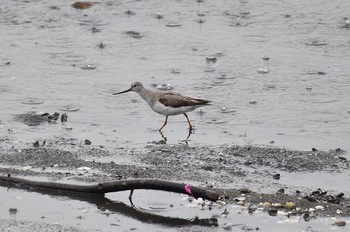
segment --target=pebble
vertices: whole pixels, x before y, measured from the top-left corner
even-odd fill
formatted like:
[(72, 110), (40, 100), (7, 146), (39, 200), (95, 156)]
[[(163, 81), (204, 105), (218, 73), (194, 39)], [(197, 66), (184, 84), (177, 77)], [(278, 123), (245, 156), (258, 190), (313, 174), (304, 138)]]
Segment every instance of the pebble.
[(90, 64), (88, 64), (86, 65), (81, 67), (81, 69), (88, 70), (92, 70), (96, 69), (96, 67)]
[(71, 6), (77, 9), (80, 9), (81, 10), (90, 8), (92, 5), (92, 3), (88, 2), (76, 2), (71, 5)]
[(338, 220), (333, 223), (333, 224), (340, 227), (344, 227), (346, 224), (346, 222), (341, 220)]
[(270, 216), (277, 216), (277, 214), (278, 210), (275, 208), (269, 208), (268, 211), (267, 211)]
[(266, 68), (259, 68), (257, 71), (257, 72), (262, 74), (266, 74), (270, 72), (270, 70)]
[(9, 208), (9, 213), (12, 214), (17, 214), (18, 210), (17, 208)]
[(257, 104), (257, 101), (253, 99), (252, 99), (248, 102), (251, 104)]
[(324, 206), (320, 205), (318, 205), (314, 207), (316, 208), (314, 209), (319, 210), (324, 210)]
[(278, 173), (274, 175), (273, 174), (273, 179), (278, 180), (280, 179), (280, 174)]
[(312, 87), (308, 87), (310, 86), (306, 87), (306, 90), (311, 91), (312, 89)]
[(296, 204), (293, 202), (286, 202), (285, 204), (285, 208), (290, 209), (295, 209), (296, 208)]
[(143, 36), (140, 32), (132, 31), (126, 31), (125, 34), (133, 38), (134, 38), (138, 39), (143, 37)]
[(206, 58), (207, 62), (214, 62), (214, 64), (217, 60), (217, 57), (213, 56), (207, 56)]
[(224, 223), (226, 224), (222, 224), (224, 225), (222, 226), (224, 230), (231, 230), (233, 225), (232, 223)]
[(177, 23), (171, 22), (169, 23), (168, 24), (167, 22), (166, 27), (179, 27), (182, 25)]
[(85, 146), (86, 145), (91, 145), (92, 143), (90, 140), (86, 139), (84, 141)]
[(265, 55), (265, 56), (262, 57), (262, 59), (266, 61), (270, 60), (270, 57)]

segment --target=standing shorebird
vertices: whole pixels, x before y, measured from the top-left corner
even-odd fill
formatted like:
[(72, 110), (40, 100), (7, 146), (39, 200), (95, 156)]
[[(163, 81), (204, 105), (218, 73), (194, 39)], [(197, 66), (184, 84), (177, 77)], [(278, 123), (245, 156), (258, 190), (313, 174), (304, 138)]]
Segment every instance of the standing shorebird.
[(161, 128), (158, 130), (161, 131), (167, 124), (168, 118), (169, 116), (183, 114), (186, 118), (188, 122), (189, 126), (189, 131), (191, 132), (193, 127), (186, 113), (195, 110), (195, 109), (209, 104), (210, 101), (199, 99), (197, 99), (181, 95), (182, 94), (167, 91), (151, 90), (147, 89), (143, 86), (141, 82), (133, 82), (130, 88), (124, 91), (112, 94), (115, 95), (120, 94), (128, 92), (133, 91), (139, 94), (149, 105), (154, 111), (158, 113), (166, 116), (165, 121)]

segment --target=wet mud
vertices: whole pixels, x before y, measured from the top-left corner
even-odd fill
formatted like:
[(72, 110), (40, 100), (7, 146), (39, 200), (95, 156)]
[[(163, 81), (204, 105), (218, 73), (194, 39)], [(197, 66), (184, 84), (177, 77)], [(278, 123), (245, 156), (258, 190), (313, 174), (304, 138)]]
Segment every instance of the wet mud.
[[(72, 145), (71, 140), (61, 138), (60, 140), (50, 141), (43, 145), (32, 146), (22, 149), (1, 150), (0, 160), (1, 164), (0, 171), (2, 175), (20, 176), (28, 178), (43, 178), (52, 181), (75, 181), (79, 183), (91, 183), (121, 179), (152, 178), (190, 183), (219, 191), (222, 195), (222, 200), (230, 204), (237, 204), (243, 207), (249, 207), (252, 213), (259, 207), (264, 209), (271, 216), (278, 211), (282, 211), (289, 215), (302, 214), (306, 218), (313, 216), (350, 216), (350, 206), (349, 195), (330, 189), (313, 188), (308, 186), (288, 186), (288, 184), (277, 184), (284, 177), (283, 173), (302, 173), (306, 175), (316, 171), (331, 173), (339, 173), (349, 168), (350, 163), (339, 150), (323, 151), (312, 150), (308, 151), (293, 151), (281, 148), (248, 146), (192, 146), (188, 144), (169, 145), (163, 144), (157, 145), (151, 144), (141, 149), (130, 149), (122, 148), (112, 151), (106, 149), (84, 145), (84, 143)], [(117, 160), (129, 160), (121, 163)]]

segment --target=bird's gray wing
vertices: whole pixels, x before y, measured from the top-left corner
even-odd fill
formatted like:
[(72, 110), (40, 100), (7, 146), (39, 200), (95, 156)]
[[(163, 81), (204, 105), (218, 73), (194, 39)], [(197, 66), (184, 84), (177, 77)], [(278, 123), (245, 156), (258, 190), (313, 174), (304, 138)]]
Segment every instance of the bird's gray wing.
[(168, 106), (175, 108), (186, 106), (205, 105), (209, 103), (210, 101), (199, 99), (192, 98), (190, 97), (184, 96), (180, 94), (172, 92), (166, 92), (162, 94), (160, 94), (158, 99), (163, 105)]

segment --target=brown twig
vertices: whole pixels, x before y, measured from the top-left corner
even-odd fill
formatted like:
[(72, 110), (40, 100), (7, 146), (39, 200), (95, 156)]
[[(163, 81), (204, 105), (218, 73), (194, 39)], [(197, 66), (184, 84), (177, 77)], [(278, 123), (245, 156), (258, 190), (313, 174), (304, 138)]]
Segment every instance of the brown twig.
[[(198, 187), (193, 186), (180, 183), (173, 182), (155, 179), (143, 179), (123, 180), (108, 182), (100, 183), (92, 185), (82, 185), (59, 183), (55, 182), (35, 181), (21, 178), (13, 177), (9, 176), (0, 176), (0, 181), (8, 183), (25, 185), (23, 187), (45, 188), (48, 189), (64, 191), (76, 192), (94, 194), (105, 194), (105, 193), (122, 191), (140, 189), (162, 190), (163, 191), (173, 192), (185, 194), (192, 196), (196, 198), (201, 198), (212, 201), (218, 201), (219, 195), (217, 192)], [(132, 194), (131, 192), (130, 196), (131, 198)]]

